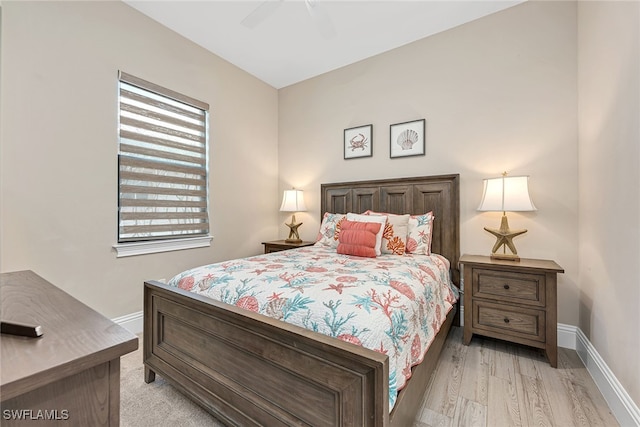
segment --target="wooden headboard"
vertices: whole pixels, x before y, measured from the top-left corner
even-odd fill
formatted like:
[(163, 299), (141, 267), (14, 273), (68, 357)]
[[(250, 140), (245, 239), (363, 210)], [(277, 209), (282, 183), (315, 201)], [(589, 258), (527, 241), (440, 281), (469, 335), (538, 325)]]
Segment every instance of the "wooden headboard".
[(433, 224), (432, 251), (444, 256), (451, 262), (452, 278), (455, 285), (460, 286), (460, 275), (458, 265), (460, 255), (459, 174), (421, 177), (321, 184), (321, 216), (326, 212), (335, 213), (346, 213), (350, 212), (361, 213), (367, 210), (397, 214), (411, 214), (418, 215), (433, 211), (435, 219)]

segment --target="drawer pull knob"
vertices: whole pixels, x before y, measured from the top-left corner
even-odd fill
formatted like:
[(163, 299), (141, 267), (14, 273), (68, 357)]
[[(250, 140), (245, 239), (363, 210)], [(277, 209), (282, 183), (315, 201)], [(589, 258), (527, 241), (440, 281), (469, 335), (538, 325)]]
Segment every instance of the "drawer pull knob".
[(511, 287), (507, 284), (504, 284), (504, 286), (503, 286), (505, 290), (511, 289), (509, 288)]
[(509, 319), (505, 317), (504, 320), (505, 323), (509, 323)]

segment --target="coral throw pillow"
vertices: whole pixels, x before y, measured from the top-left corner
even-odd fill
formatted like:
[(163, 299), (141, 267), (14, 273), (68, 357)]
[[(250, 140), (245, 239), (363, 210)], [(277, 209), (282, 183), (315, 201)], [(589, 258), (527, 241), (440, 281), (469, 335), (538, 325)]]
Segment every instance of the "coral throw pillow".
[(339, 236), (339, 242), (337, 248), (337, 252), (341, 254), (372, 258), (376, 257), (376, 248), (377, 235), (383, 224), (372, 222), (363, 222), (343, 220), (341, 224), (341, 230)]
[(375, 249), (376, 253), (376, 256), (380, 256), (381, 254), (382, 239), (385, 225), (388, 217), (382, 215), (378, 216), (351, 213), (347, 213), (346, 219), (350, 221), (379, 223), (381, 226), (379, 231), (376, 237), (376, 245)]

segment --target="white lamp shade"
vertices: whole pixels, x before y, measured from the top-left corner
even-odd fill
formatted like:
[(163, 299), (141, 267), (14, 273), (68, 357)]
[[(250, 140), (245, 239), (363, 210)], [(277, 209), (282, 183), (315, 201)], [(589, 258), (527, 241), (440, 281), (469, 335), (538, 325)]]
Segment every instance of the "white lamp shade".
[(477, 210), (480, 211), (533, 211), (537, 210), (533, 203), (529, 194), (528, 185), (528, 176), (505, 176), (501, 177), (485, 179), (483, 195), (481, 202)]
[(304, 202), (303, 191), (299, 190), (285, 190), (284, 193), (281, 208), (280, 206), (280, 211), (287, 212), (301, 212), (307, 210)]

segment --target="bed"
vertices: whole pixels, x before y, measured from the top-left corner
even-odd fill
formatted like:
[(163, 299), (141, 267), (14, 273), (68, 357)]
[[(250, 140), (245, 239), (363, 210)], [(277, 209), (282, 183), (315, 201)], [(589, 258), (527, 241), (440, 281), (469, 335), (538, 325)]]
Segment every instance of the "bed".
[[(144, 284), (144, 334), (143, 347), (146, 383), (153, 381), (157, 373), (227, 425), (406, 426), (413, 423), (451, 324), (459, 321), (459, 311), (455, 308), (449, 312), (432, 341), (422, 363), (413, 367), (408, 380), (395, 399), (390, 399), (390, 358), (385, 354), (278, 320), (177, 287), (150, 281)], [(343, 213), (373, 211), (400, 214), (409, 213), (417, 215), (432, 211), (434, 215), (431, 249), (449, 261), (453, 285), (459, 285), (459, 175), (439, 176), (326, 184), (321, 184), (321, 212)]]

